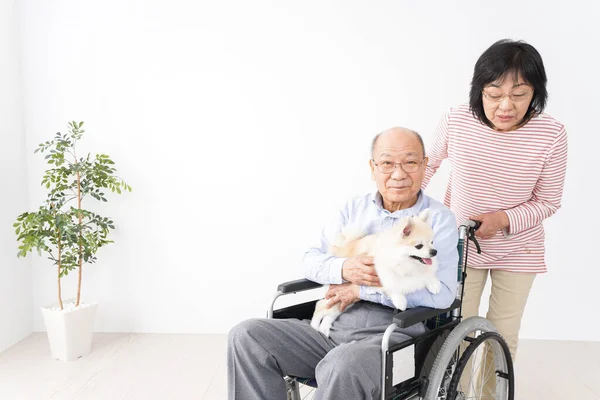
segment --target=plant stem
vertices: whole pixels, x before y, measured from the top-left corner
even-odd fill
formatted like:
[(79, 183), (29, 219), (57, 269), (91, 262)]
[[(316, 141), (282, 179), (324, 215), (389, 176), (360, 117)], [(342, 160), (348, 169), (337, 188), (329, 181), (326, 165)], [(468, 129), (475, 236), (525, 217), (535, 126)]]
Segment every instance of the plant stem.
[[(61, 292), (61, 279), (60, 275), (61, 269), (61, 234), (60, 229), (61, 228), (57, 227), (57, 231), (58, 235), (57, 234), (58, 254), (58, 259), (57, 263), (58, 267), (58, 297), (59, 303), (61, 310), (63, 310), (63, 306)], [(51, 205), (51, 209), (54, 209), (54, 205), (52, 203)], [(56, 219), (56, 217), (57, 213), (55, 210), (54, 215)]]
[(77, 176), (77, 195), (79, 214), (78, 221), (79, 219), (79, 254), (78, 279), (77, 298), (75, 307), (79, 306), (80, 300), (81, 287), (82, 277), (82, 263), (83, 259), (82, 254), (82, 226), (81, 203), (81, 196), (80, 177), (80, 173), (78, 169)]
[[(60, 278), (61, 266), (61, 244), (60, 240), (59, 238), (58, 244), (58, 264), (57, 262), (58, 268), (58, 298), (61, 310), (63, 310), (63, 306), (61, 292), (61, 282)], [(60, 229), (59, 231), (59, 237), (60, 239)]]

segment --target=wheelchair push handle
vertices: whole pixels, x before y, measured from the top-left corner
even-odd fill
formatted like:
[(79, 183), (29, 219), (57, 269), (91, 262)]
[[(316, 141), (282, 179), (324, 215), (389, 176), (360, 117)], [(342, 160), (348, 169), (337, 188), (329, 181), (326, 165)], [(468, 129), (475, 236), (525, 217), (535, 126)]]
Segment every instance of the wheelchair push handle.
[(470, 220), (466, 220), (464, 224), (473, 230), (473, 232), (477, 230), (481, 225), (482, 224), (481, 221)]
[(468, 230), (467, 235), (467, 239), (472, 241), (475, 245), (477, 250), (478, 255), (479, 254), (481, 253), (481, 249), (479, 244), (474, 234), (477, 229), (481, 226), (482, 222), (480, 221), (470, 220), (468, 220), (464, 222), (464, 226), (466, 226)]

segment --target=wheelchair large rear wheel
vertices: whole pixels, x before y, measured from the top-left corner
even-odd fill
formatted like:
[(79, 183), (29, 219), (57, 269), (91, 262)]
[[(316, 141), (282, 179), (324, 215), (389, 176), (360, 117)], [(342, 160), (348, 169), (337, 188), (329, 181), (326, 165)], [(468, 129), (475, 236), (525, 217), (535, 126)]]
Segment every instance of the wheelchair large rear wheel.
[(482, 334), (473, 340), (462, 355), (453, 374), (448, 390), (447, 400), (513, 400), (515, 387), (513, 364), (507, 344), (499, 334), (494, 332), (487, 332)]
[(423, 400), (449, 400), (449, 387), (456, 368), (461, 350), (467, 348), (471, 337), (476, 337), (478, 333), (493, 332), (497, 332), (495, 326), (487, 319), (480, 317), (472, 317), (466, 319), (454, 328), (446, 340), (437, 356), (429, 375), (427, 388)]

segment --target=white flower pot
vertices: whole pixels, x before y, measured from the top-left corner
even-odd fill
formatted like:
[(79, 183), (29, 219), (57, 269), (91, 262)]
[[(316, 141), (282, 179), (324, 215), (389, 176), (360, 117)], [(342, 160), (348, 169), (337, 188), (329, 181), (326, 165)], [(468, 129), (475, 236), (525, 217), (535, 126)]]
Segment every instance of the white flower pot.
[(95, 316), (98, 305), (97, 303), (86, 304), (81, 303), (76, 309), (72, 300), (63, 302), (64, 309), (60, 311), (60, 306), (56, 305), (41, 308), (45, 323), (51, 351), (52, 357), (64, 361), (69, 361), (74, 360), (90, 353), (91, 347)]

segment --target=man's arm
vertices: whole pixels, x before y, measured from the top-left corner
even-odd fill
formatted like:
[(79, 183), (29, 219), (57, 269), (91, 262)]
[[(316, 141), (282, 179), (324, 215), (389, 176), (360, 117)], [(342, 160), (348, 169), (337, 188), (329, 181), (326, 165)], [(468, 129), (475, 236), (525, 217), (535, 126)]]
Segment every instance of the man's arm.
[[(438, 269), (437, 276), (441, 283), (441, 289), (440, 293), (436, 295), (432, 294), (426, 289), (422, 289), (418, 291), (407, 294), (408, 308), (413, 308), (422, 306), (426, 307), (442, 309), (450, 306), (456, 297), (457, 283), (457, 269), (459, 256), (457, 251), (458, 237), (458, 232), (455, 216), (448, 210), (444, 210), (434, 214), (432, 224), (434, 232), (434, 245), (438, 252), (436, 257), (438, 261)], [(360, 286), (360, 299), (382, 304), (394, 308), (393, 302), (376, 288)]]
[(345, 208), (338, 213), (337, 217), (325, 224), (322, 230), (319, 244), (310, 248), (304, 255), (303, 259), (306, 278), (312, 281), (323, 284), (339, 284), (343, 283), (342, 274), (342, 266), (346, 258), (336, 257), (328, 253), (329, 249), (331, 245), (330, 241), (338, 235), (347, 221), (348, 217)]

